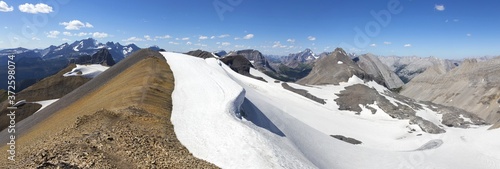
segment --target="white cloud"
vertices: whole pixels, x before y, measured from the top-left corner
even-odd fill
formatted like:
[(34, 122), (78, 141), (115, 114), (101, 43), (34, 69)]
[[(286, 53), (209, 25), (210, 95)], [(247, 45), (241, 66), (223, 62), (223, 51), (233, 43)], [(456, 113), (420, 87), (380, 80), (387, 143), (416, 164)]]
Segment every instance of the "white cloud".
[(235, 36), (234, 40), (240, 40), (242, 38), (236, 37)]
[(412, 47), (412, 45), (410, 44), (405, 44), (404, 47)]
[(32, 37), (32, 40), (38, 40), (36, 41), (42, 40), (36, 37)]
[(215, 36), (211, 36), (210, 39), (215, 39), (216, 37)]
[(53, 12), (53, 8), (50, 6), (46, 4), (40, 3), (34, 5), (32, 4), (26, 3), (24, 4), (18, 6), (20, 7), (18, 7), (21, 12), (36, 14), (39, 13), (48, 13)]
[(67, 36), (71, 36), (73, 35), (69, 32), (63, 32), (63, 35)]
[(179, 43), (171, 41), (170, 40), (169, 44), (178, 45), (179, 45)]
[(131, 37), (129, 38), (121, 41), (128, 42), (133, 42), (144, 41), (144, 39), (135, 37)]
[(14, 10), (13, 6), (9, 6), (6, 2), (2, 1), (0, 1), (0, 12), (10, 12)]
[(247, 35), (242, 38), (244, 39), (248, 39), (246, 40), (251, 39), (254, 37), (254, 34), (247, 34)]
[(233, 47), (238, 48), (245, 48), (245, 46), (243, 45), (236, 45)]
[(209, 38), (206, 36), (199, 36), (199, 40), (205, 40)]
[(63, 22), (58, 24), (61, 25), (65, 26), (65, 29), (68, 30), (80, 30), (80, 28), (94, 28), (92, 27), (94, 26), (89, 23), (88, 22), (84, 24), (84, 23), (78, 20), (73, 20), (69, 22)]
[(372, 47), (376, 47), (378, 45), (374, 44), (370, 44), (369, 46)]
[(206, 47), (209, 45), (198, 43), (193, 45), (197, 46)]
[(89, 35), (87, 34), (89, 33), (81, 32), (77, 34), (75, 34), (75, 35), (80, 37), (85, 36)]
[(436, 10), (440, 11), (444, 11), (445, 10), (445, 6), (443, 5), (437, 5), (436, 3), (435, 8)]
[(150, 37), (152, 36), (146, 35), (145, 34), (144, 39), (148, 41), (152, 41), (153, 39)]
[(386, 44), (384, 45), (389, 45), (393, 43), (391, 42), (386, 41), (382, 43)]
[(469, 36), (473, 36), (469, 33), (467, 33), (466, 36), (471, 37)]
[(70, 39), (64, 38), (60, 40), (65, 41), (67, 42), (72, 41)]
[(291, 43), (295, 43), (296, 40), (294, 39), (287, 39), (287, 42)]
[(232, 44), (229, 42), (222, 42), (221, 45), (224, 46), (228, 46)]
[(49, 34), (48, 32), (47, 37), (52, 38), (57, 38), (57, 36), (61, 33), (58, 31), (49, 31)]
[(286, 45), (282, 45), (279, 41), (275, 41), (273, 46), (271, 47), (274, 48), (286, 48), (287, 46)]
[(166, 35), (162, 36), (155, 36), (156, 39), (168, 39), (173, 38), (169, 35)]
[(190, 41), (186, 42), (186, 45), (192, 45), (192, 42), (188, 42)]
[(182, 40), (186, 41), (190, 39), (189, 37), (184, 37), (186, 38), (182, 38)]
[(231, 36), (228, 34), (222, 34), (224, 35), (219, 35), (218, 38), (226, 38)]
[(104, 38), (108, 37), (108, 34), (103, 32), (94, 32), (93, 35), (94, 38), (98, 38), (99, 39), (100, 38)]
[(309, 36), (308, 39), (308, 40), (313, 41), (317, 40), (315, 39), (317, 38), (313, 36)]

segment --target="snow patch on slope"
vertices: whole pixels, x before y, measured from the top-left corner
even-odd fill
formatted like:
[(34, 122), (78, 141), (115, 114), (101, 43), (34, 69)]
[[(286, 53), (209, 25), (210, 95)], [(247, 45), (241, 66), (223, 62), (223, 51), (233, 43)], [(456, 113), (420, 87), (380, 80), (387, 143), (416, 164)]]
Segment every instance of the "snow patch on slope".
[(92, 64), (90, 65), (76, 65), (76, 68), (72, 69), (73, 70), (62, 75), (65, 77), (74, 76), (82, 76), (88, 78), (94, 78), (100, 74), (110, 68), (99, 64)]
[(59, 100), (60, 99), (51, 99), (53, 100), (49, 100), (34, 102), (32, 103), (40, 104), (42, 106), (39, 110), (34, 113), (36, 113), (40, 111), (50, 105)]

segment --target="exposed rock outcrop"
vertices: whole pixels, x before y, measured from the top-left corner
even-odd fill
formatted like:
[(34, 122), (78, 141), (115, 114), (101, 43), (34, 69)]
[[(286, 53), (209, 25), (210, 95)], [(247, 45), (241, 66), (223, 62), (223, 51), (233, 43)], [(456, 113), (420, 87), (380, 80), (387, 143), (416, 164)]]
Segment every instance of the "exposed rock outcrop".
[(230, 55), (232, 56), (228, 56), (221, 59), (219, 60), (221, 61), (225, 64), (229, 66), (232, 70), (242, 75), (250, 77), (258, 80), (265, 81), (262, 77), (257, 77), (250, 74), (250, 68), (253, 68), (253, 66), (250, 61), (241, 55)]
[(210, 52), (205, 51), (201, 50), (197, 50), (193, 51), (190, 51), (185, 54), (189, 55), (205, 59), (208, 58), (214, 58), (214, 55)]
[(353, 138), (347, 137), (340, 135), (331, 135), (331, 137), (335, 138), (348, 143), (356, 145), (357, 144), (362, 144), (362, 142)]
[(292, 87), (286, 83), (282, 83), (282, 87), (287, 90), (291, 91), (305, 97), (321, 104), (326, 104), (325, 100), (317, 97), (311, 94), (306, 90), (301, 89), (297, 89)]

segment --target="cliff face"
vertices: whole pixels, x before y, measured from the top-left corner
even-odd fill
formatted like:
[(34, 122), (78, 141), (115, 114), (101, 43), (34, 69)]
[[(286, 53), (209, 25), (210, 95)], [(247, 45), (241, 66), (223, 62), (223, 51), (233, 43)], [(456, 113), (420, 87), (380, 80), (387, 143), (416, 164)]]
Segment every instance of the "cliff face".
[(387, 88), (392, 89), (402, 87), (404, 84), (402, 80), (393, 72), (392, 72), (388, 66), (384, 64), (375, 56), (371, 54), (367, 54), (359, 57), (357, 62), (356, 62), (358, 66), (368, 74), (372, 76), (376, 79), (382, 80), (384, 84)]
[(423, 73), (416, 77), (402, 88), (401, 94), (418, 100), (431, 101), (435, 103), (461, 108), (474, 113), (485, 120), (490, 123), (497, 123), (500, 118), (500, 58), (497, 58), (483, 62), (479, 62), (476, 60), (466, 60), (458, 67), (449, 71), (443, 66), (437, 65), (428, 69)]

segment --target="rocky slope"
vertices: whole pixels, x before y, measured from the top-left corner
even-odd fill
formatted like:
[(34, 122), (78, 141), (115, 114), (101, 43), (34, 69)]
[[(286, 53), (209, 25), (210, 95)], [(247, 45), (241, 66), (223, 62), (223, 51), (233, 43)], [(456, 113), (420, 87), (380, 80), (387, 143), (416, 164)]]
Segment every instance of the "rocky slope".
[(382, 79), (384, 83), (383, 85), (390, 89), (401, 88), (404, 84), (401, 80), (395, 73), (391, 71), (389, 67), (381, 62), (378, 58), (378, 57), (372, 54), (365, 54), (355, 58), (355, 60), (358, 66), (368, 74), (372, 76), (377, 79)]
[(343, 49), (337, 48), (333, 53), (328, 56), (320, 58), (321, 59), (317, 60), (311, 72), (305, 77), (297, 81), (297, 83), (305, 85), (316, 85), (337, 84), (337, 85), (341, 82), (346, 82), (354, 75), (355, 75), (362, 79), (371, 80), (371, 77), (367, 74), (348, 57), (346, 53)]
[(434, 65), (439, 65), (444, 66), (446, 70), (450, 70), (458, 66), (461, 62), (456, 60), (438, 59), (440, 58), (432, 57), (423, 58), (421, 57), (407, 57), (389, 56), (384, 57), (379, 57), (379, 60), (390, 68), (394, 72), (397, 74), (404, 83), (408, 83), (410, 81), (415, 77), (421, 73), (422, 73), (428, 68)]
[(437, 65), (428, 70), (416, 77), (402, 88), (401, 94), (419, 100), (430, 101), (448, 106), (452, 106), (464, 109), (474, 113), (485, 120), (490, 123), (496, 123), (500, 118), (500, 76), (500, 57), (486, 62), (479, 62), (475, 59), (469, 60), (465, 60), (462, 65), (452, 70), (448, 71), (448, 67), (441, 65)]
[[(172, 107), (173, 75), (161, 54), (148, 50), (141, 50), (106, 71), (100, 75), (62, 98), (58, 101), (29, 118), (18, 123), (20, 127), (16, 129), (18, 133), (16, 162), (8, 161), (4, 155), (0, 161), (0, 166), (7, 166), (11, 168), (218, 168), (202, 160), (194, 158), (182, 144), (176, 138), (170, 119)], [(5, 142), (5, 131), (1, 131), (0, 142)], [(6, 149), (5, 145), (2, 149)]]

